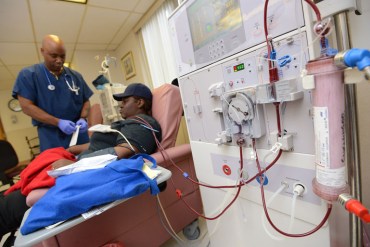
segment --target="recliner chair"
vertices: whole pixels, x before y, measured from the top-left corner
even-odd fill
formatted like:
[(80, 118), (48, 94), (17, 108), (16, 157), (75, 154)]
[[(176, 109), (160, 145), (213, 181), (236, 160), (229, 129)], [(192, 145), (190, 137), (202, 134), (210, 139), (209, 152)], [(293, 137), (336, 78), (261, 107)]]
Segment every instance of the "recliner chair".
[[(88, 220), (45, 241), (38, 246), (50, 247), (61, 246), (71, 247), (78, 246), (101, 246), (105, 244), (118, 241), (129, 247), (139, 247), (148, 246), (152, 247), (159, 246), (171, 238), (162, 225), (158, 214), (157, 199), (148, 192), (146, 192), (127, 201), (103, 213)], [(180, 93), (178, 87), (169, 84), (165, 84), (160, 87), (153, 90), (153, 115), (161, 125), (162, 131), (162, 139), (161, 144), (165, 150), (167, 155), (175, 164), (188, 173), (191, 177), (195, 178), (195, 172), (190, 145), (186, 144), (175, 146), (177, 136), (180, 124), (182, 113), (182, 106)], [(185, 200), (198, 212), (202, 212), (202, 205), (198, 186), (185, 179), (182, 173), (169, 162), (165, 161), (163, 155), (159, 152), (151, 155), (157, 160), (157, 164), (168, 169), (172, 172), (172, 177), (167, 183), (166, 189), (159, 194), (162, 205), (173, 228), (177, 233), (199, 217), (189, 210), (184, 203), (178, 197), (177, 192), (181, 191), (182, 197)], [(94, 115), (94, 119), (103, 119), (95, 115), (94, 110), (89, 113)]]
[(6, 184), (14, 185), (13, 178), (16, 176), (28, 165), (24, 164), (19, 164), (18, 156), (17, 155), (12, 145), (8, 141), (4, 140), (0, 140), (0, 180), (4, 186)]

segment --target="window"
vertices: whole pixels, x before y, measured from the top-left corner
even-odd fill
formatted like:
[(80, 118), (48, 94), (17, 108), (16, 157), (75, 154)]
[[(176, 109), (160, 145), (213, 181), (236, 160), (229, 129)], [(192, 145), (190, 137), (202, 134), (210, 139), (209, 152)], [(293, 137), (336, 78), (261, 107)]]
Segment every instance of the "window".
[(176, 2), (172, 0), (167, 0), (162, 5), (142, 28), (141, 31), (151, 76), (154, 88), (155, 88), (165, 83), (172, 83), (170, 82), (179, 75), (177, 75), (176, 64), (173, 49), (171, 42), (168, 22), (168, 18), (177, 6)]

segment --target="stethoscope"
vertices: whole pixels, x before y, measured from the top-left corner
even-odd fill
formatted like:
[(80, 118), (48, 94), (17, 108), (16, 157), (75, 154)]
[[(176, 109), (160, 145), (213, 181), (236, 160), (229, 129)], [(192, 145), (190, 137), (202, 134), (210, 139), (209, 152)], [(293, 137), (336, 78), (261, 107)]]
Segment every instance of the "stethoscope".
[[(74, 81), (72, 77), (66, 73), (65, 72), (64, 78), (65, 76), (65, 81), (69, 89), (77, 95), (80, 88), (76, 86)], [(48, 76), (46, 71), (45, 66), (43, 66), (44, 72), (49, 84), (47, 87), (50, 91), (54, 91), (55, 89), (55, 87), (51, 82)], [(72, 87), (70, 84), (68, 80), (67, 81), (67, 77), (71, 78)]]

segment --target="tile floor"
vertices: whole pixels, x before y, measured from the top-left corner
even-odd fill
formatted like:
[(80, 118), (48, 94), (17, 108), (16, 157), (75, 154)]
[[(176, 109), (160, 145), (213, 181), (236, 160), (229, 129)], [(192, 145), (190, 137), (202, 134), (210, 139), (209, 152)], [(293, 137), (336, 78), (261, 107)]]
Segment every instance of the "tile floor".
[(183, 241), (181, 242), (177, 241), (173, 238), (168, 241), (160, 247), (211, 247), (207, 229), (205, 220), (203, 218), (199, 218), (198, 222), (200, 231), (200, 235), (198, 239), (194, 240), (187, 240), (185, 236), (184, 236), (182, 232), (178, 233), (177, 236)]

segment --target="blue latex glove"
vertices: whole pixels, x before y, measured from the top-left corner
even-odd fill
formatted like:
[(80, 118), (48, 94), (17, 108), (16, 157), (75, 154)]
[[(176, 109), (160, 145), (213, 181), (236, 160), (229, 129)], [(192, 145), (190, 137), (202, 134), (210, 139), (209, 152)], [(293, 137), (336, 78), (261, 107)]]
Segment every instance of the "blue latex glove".
[(61, 131), (68, 135), (72, 134), (76, 129), (76, 126), (74, 122), (67, 120), (60, 119), (58, 123), (58, 126)]
[(88, 125), (85, 119), (82, 118), (80, 119), (76, 122), (76, 125), (80, 125), (80, 127), (79, 132), (81, 133), (85, 133), (88, 129)]

